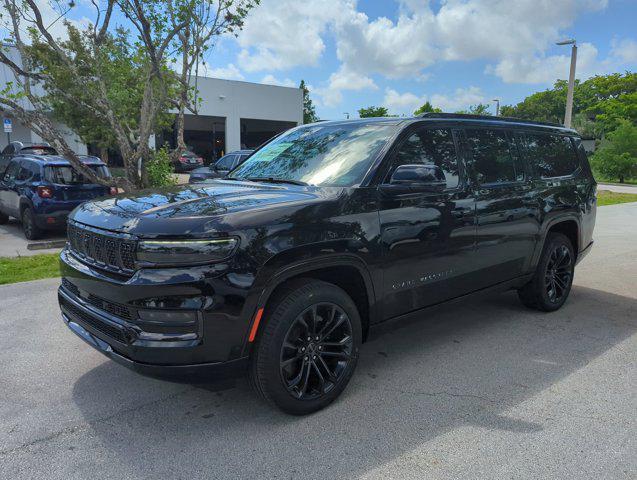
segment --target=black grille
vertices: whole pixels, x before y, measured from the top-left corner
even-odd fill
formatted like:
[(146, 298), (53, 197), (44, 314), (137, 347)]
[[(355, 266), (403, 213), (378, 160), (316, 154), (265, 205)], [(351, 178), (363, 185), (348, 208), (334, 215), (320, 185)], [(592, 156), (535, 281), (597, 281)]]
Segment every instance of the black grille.
[(121, 343), (127, 343), (126, 337), (124, 331), (105, 322), (85, 311), (77, 307), (62, 297), (60, 297), (60, 304), (64, 312), (71, 317), (72, 321), (79, 321), (84, 324), (89, 326)]
[(66, 290), (67, 290), (77, 297), (82, 299), (99, 309), (109, 313), (117, 317), (128, 320), (132, 320), (135, 316), (128, 307), (103, 299), (93, 294), (82, 294), (79, 289), (79, 288), (66, 278), (62, 278), (62, 284)]
[(133, 273), (135, 266), (135, 251), (136, 245), (135, 241), (118, 237), (107, 233), (99, 233), (91, 229), (82, 228), (74, 224), (69, 224), (68, 229), (68, 240), (72, 252), (84, 260), (99, 267), (114, 271), (128, 273)]

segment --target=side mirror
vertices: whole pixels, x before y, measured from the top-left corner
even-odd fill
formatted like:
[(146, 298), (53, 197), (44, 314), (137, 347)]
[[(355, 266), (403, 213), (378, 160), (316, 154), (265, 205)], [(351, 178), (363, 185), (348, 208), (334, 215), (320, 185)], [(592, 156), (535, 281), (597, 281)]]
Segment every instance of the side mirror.
[(397, 191), (401, 191), (405, 193), (412, 192), (442, 192), (446, 187), (446, 181), (444, 173), (439, 166), (432, 164), (409, 164), (398, 166), (392, 175), (389, 183), (388, 190)]

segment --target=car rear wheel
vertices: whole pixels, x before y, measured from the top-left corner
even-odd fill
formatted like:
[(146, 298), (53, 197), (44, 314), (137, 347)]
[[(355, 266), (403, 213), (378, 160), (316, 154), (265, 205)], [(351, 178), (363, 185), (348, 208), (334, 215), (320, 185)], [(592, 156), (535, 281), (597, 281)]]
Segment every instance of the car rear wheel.
[(31, 209), (27, 207), (24, 210), (22, 214), (22, 226), (25, 237), (29, 240), (35, 240), (39, 239), (42, 235), (42, 230), (37, 226), (35, 222), (35, 218)]
[(254, 347), (250, 372), (251, 382), (259, 394), (286, 413), (297, 415), (308, 414), (326, 407), (339, 396), (349, 382), (355, 369), (362, 339), (360, 316), (352, 299), (341, 288), (329, 283), (308, 278), (290, 283), (278, 294), (272, 306), (268, 308), (260, 334)]
[(9, 216), (4, 214), (5, 213), (0, 212), (0, 225), (6, 224), (9, 220)]
[(575, 257), (573, 248), (570, 241), (565, 235), (558, 233), (549, 233), (536, 271), (532, 280), (518, 291), (518, 296), (525, 306), (543, 311), (553, 311), (559, 309), (565, 302), (570, 292), (574, 274)]

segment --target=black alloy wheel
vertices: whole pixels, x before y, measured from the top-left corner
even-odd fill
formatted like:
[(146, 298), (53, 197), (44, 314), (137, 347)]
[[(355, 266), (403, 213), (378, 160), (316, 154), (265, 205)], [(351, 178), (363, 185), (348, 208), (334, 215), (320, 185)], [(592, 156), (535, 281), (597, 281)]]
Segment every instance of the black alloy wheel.
[(34, 216), (30, 208), (25, 208), (22, 214), (22, 228), (26, 239), (31, 240), (36, 240), (40, 238), (42, 234), (41, 229), (36, 225)]
[(572, 279), (572, 257), (570, 251), (566, 245), (561, 244), (551, 251), (545, 272), (544, 280), (546, 292), (549, 299), (552, 303), (560, 303), (565, 295), (568, 294)]
[(346, 371), (352, 358), (353, 348), (352, 326), (348, 315), (338, 306), (332, 303), (320, 303), (311, 306), (298, 315), (290, 327), (281, 348), (280, 357), (280, 369), (281, 377), (288, 392), (297, 399), (305, 400), (318, 398), (333, 389)]
[(559, 309), (565, 302), (570, 292), (574, 276), (575, 256), (572, 244), (566, 235), (551, 232), (548, 235), (533, 278), (524, 286), (518, 290), (518, 296), (525, 306), (543, 311), (553, 311)]
[(295, 415), (305, 415), (326, 407), (344, 391), (355, 370), (363, 335), (359, 311), (351, 297), (342, 288), (327, 282), (310, 278), (302, 278), (292, 280), (278, 288), (265, 309), (251, 353), (250, 380), (257, 393), (283, 411)]

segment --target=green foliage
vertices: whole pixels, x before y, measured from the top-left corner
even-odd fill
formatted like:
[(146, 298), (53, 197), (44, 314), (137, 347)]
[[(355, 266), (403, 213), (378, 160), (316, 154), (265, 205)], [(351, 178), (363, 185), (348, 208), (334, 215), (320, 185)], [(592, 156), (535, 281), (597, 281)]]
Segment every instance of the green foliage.
[(480, 103), (475, 105), (471, 105), (468, 110), (459, 110), (455, 112), (461, 114), (482, 115), (487, 115), (487, 116), (491, 115), (490, 106), (487, 104)]
[(174, 172), (169, 151), (164, 147), (163, 147), (155, 152), (147, 164), (147, 168), (148, 182), (150, 187), (161, 187), (174, 185), (176, 184), (176, 180), (173, 174)]
[[(78, 78), (59, 55), (55, 53), (50, 45), (38, 37), (33, 37), (31, 45), (27, 47), (28, 58), (34, 68), (47, 74), (49, 79), (43, 84), (46, 94), (42, 99), (52, 112), (55, 118), (75, 131), (84, 142), (93, 143), (102, 148), (118, 148), (113, 129), (106, 118), (98, 108), (93, 108), (96, 98), (100, 98), (102, 85), (114, 114), (125, 129), (132, 132), (138, 130), (145, 87), (150, 67), (148, 60), (140, 45), (132, 40), (126, 30), (120, 29), (108, 35), (97, 53), (88, 41), (89, 32), (79, 30), (72, 25), (68, 25), (68, 39), (59, 43), (69, 58), (73, 59), (75, 69), (82, 75)], [(159, 111), (154, 126), (155, 131), (167, 128), (172, 124), (173, 116), (168, 114), (168, 98), (176, 95), (177, 85), (175, 75), (165, 65), (163, 72), (165, 81), (154, 80), (157, 91), (163, 91), (163, 95), (158, 95), (155, 107)], [(70, 96), (76, 101), (69, 101)]]
[(315, 112), (315, 108), (311, 99), (309, 95), (309, 90), (305, 83), (302, 79), (299, 86), (303, 93), (303, 122), (304, 124), (317, 122), (319, 119)]
[(595, 171), (608, 178), (617, 179), (622, 183), (628, 177), (637, 175), (637, 126), (626, 120), (621, 120), (618, 127), (603, 140), (601, 146), (593, 155), (591, 159), (591, 165)]
[(414, 112), (414, 116), (423, 115), (421, 114), (428, 113), (442, 113), (442, 109), (435, 107), (428, 101), (426, 101), (423, 105), (416, 110)]
[(388, 112), (387, 108), (383, 107), (369, 106), (371, 107), (363, 108), (359, 109), (358, 111), (360, 118), (377, 117), (384, 117), (388, 116)]
[[(610, 132), (616, 128), (622, 119), (629, 119), (633, 124), (637, 123), (637, 73), (627, 72), (593, 77), (583, 82), (576, 81), (574, 92), (573, 114), (575, 118), (579, 113), (585, 115), (587, 119), (595, 122), (596, 126), (594, 130), (595, 138), (601, 138), (604, 133)], [(502, 106), (501, 110), (502, 116), (512, 116), (532, 120), (562, 123), (564, 118), (567, 90), (567, 82), (563, 80), (558, 80), (552, 89), (534, 93), (515, 106)]]

